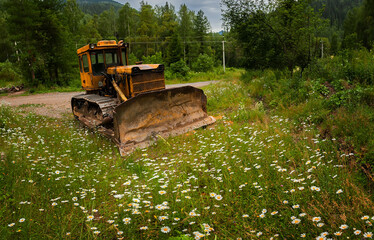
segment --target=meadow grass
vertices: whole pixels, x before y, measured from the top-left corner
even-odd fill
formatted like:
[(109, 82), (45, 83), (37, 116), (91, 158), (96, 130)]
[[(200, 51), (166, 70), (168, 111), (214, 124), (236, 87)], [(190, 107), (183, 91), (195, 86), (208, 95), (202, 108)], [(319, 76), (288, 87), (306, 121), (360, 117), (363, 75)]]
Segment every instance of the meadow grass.
[(139, 149), (124, 158), (120, 157), (116, 146), (107, 139), (94, 132), (81, 127), (73, 118), (55, 119), (29, 114), (25, 116), (21, 109), (0, 108), (0, 189), (0, 235), (5, 239), (178, 239), (250, 239), (263, 238), (286, 239), (347, 238), (372, 237), (372, 223), (374, 219), (373, 198), (362, 186), (360, 175), (347, 165), (348, 160), (356, 157), (337, 148), (334, 140), (322, 139), (318, 130), (309, 119), (297, 123), (279, 113), (266, 111), (262, 103), (249, 97), (247, 86), (238, 81), (223, 81), (219, 84), (206, 87), (205, 91), (208, 97), (208, 111), (218, 118), (215, 125), (179, 136), (160, 140), (147, 149)]
[(166, 84), (175, 84), (184, 83), (199, 82), (217, 80), (229, 80), (234, 78), (238, 78), (244, 73), (244, 69), (232, 68), (226, 68), (226, 71), (224, 72), (222, 67), (215, 67), (212, 71), (206, 72), (196, 72), (190, 71), (186, 77), (182, 78), (168, 78), (169, 74), (165, 72), (166, 80)]

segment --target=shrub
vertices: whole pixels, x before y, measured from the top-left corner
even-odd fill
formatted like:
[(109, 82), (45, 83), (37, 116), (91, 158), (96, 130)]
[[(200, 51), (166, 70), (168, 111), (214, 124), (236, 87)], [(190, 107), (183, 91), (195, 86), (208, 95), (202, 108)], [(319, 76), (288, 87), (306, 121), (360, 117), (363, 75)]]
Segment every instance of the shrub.
[(19, 72), (19, 70), (17, 66), (7, 60), (7, 61), (0, 63), (0, 84), (2, 85), (13, 84), (17, 84), (21, 82), (22, 80), (22, 76)]
[(130, 54), (129, 55), (128, 60), (130, 65), (132, 65), (136, 64), (137, 61), (138, 63), (138, 60), (136, 56), (134, 56), (136, 55), (132, 53)]
[(162, 53), (160, 52), (156, 52), (154, 55), (145, 57), (145, 56), (142, 57), (143, 63), (148, 64), (164, 64), (163, 58), (162, 57)]
[(205, 72), (212, 71), (214, 67), (214, 58), (206, 54), (200, 54), (196, 60), (192, 64), (192, 70), (196, 71), (197, 72)]
[(173, 74), (178, 78), (183, 78), (187, 77), (188, 73), (190, 70), (185, 61), (184, 60), (180, 60), (180, 61), (173, 63), (170, 64), (170, 69)]

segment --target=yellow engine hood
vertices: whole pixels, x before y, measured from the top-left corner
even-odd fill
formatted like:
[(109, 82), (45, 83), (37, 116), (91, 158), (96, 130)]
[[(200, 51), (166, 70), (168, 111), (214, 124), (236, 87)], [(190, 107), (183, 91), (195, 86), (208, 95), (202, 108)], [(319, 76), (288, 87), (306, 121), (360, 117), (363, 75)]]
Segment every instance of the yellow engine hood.
[(159, 64), (139, 64), (141, 65), (137, 65), (119, 66), (110, 67), (107, 69), (107, 73), (110, 74), (116, 74), (114, 73), (123, 74), (123, 73), (130, 74), (135, 73), (140, 71), (153, 70), (159, 69), (162, 65), (162, 71), (163, 69), (163, 65)]

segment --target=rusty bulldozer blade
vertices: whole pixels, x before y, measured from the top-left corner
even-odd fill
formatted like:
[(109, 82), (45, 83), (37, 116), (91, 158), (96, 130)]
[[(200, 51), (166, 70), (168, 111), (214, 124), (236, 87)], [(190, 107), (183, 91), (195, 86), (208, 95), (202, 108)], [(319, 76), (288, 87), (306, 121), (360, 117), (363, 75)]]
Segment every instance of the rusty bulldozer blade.
[(194, 129), (209, 125), (215, 122), (214, 118), (207, 115), (206, 106), (207, 99), (202, 90), (189, 86), (184, 87), (167, 89), (138, 95), (121, 104), (114, 109), (113, 119), (114, 127), (114, 135), (122, 156), (131, 151), (135, 148), (139, 147), (141, 148), (150, 145), (158, 136), (164, 138), (171, 136), (179, 135)]

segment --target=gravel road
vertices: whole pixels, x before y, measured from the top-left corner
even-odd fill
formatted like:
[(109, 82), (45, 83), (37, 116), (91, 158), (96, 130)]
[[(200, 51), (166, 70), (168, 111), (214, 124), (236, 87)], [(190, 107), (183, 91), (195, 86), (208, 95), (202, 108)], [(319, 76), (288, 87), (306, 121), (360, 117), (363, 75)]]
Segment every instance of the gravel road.
[[(0, 104), (3, 104), (13, 106), (22, 106), (25, 111), (31, 111), (41, 115), (47, 116), (55, 118), (60, 118), (67, 115), (72, 117), (70, 101), (73, 96), (83, 93), (81, 92), (57, 92), (53, 93), (38, 94), (26, 96), (20, 96), (19, 97), (20, 93), (16, 93), (6, 96), (0, 97)], [(199, 88), (215, 83), (217, 81), (208, 81), (204, 82), (200, 82), (183, 84), (179, 84), (167, 85), (166, 88), (172, 88), (186, 86), (190, 85)]]

